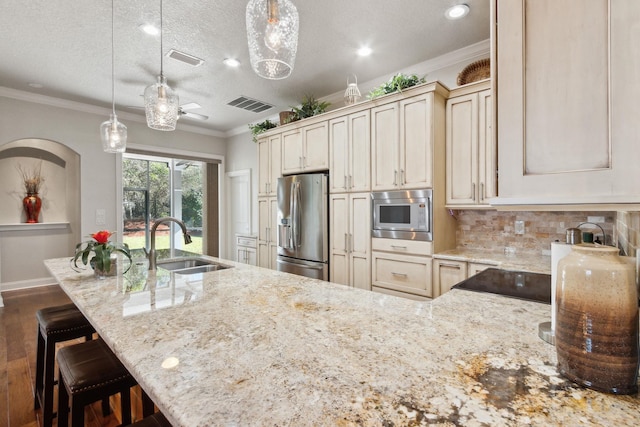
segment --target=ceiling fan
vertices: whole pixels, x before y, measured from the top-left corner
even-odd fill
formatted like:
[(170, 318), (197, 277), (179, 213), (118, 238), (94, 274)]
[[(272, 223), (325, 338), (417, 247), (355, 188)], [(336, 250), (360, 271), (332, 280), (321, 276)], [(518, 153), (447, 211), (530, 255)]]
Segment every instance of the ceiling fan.
[[(193, 102), (183, 104), (178, 107), (178, 119), (183, 116), (194, 119), (201, 120), (206, 120), (210, 117), (200, 114), (189, 111), (190, 110), (202, 108), (200, 104)], [(127, 108), (135, 109), (140, 110), (144, 110), (144, 107), (136, 106), (128, 106)]]
[(179, 106), (178, 111), (178, 119), (182, 116), (195, 119), (202, 120), (207, 120), (208, 116), (188, 111), (189, 110), (198, 109), (202, 107), (198, 103), (193, 102), (187, 103)]

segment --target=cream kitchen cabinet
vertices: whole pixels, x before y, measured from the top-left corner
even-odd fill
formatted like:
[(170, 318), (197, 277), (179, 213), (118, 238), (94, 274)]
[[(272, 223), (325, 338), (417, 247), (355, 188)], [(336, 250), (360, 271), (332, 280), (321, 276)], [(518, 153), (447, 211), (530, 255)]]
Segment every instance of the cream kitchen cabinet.
[(258, 239), (257, 245), (258, 247), (258, 265), (261, 267), (276, 269), (277, 247), (277, 197), (258, 197), (259, 226)]
[(497, 182), (497, 154), (492, 133), (492, 112), (490, 82), (486, 81), (479, 83), (471, 84), (451, 92), (451, 96), (446, 102), (446, 207), (464, 208), (489, 207), (488, 199), (496, 196)]
[(282, 133), (282, 173), (286, 175), (294, 173), (324, 170), (329, 169), (329, 154), (328, 121), (322, 121), (317, 123), (311, 124), (287, 131)]
[(494, 268), (498, 265), (493, 264), (489, 264), (472, 262), (468, 262), (467, 265), (467, 278), (471, 277), (487, 269), (488, 268)]
[(494, 267), (496, 265), (456, 260), (442, 259), (437, 258), (433, 260), (433, 284), (434, 298), (447, 292), (456, 284), (490, 267)]
[(330, 281), (367, 290), (371, 290), (371, 227), (370, 223), (371, 213), (371, 201), (369, 193), (330, 194)]
[(242, 263), (250, 265), (257, 265), (257, 236), (236, 235), (236, 261)]
[(433, 294), (432, 285), (432, 243), (410, 240), (372, 238), (372, 290), (411, 298), (426, 299), (431, 298)]
[(365, 110), (335, 119), (329, 121), (330, 184), (330, 193), (350, 192), (370, 191), (370, 146), (371, 142), (370, 133), (370, 110)]
[(497, 128), (499, 179), (499, 196), (493, 204), (514, 205), (537, 204), (593, 204), (640, 203), (638, 156), (638, 136), (640, 132), (640, 86), (637, 82), (640, 75), (640, 51), (635, 44), (640, 34), (640, 2), (636, 0), (594, 0), (587, 2), (580, 0), (534, 0), (512, 1), (498, 0), (493, 6), (494, 28), (494, 61), (497, 65)]
[(371, 186), (373, 191), (379, 191), (397, 189), (431, 188), (433, 183), (434, 132), (441, 127), (434, 124), (435, 115), (437, 111), (434, 107), (434, 92), (430, 92), (391, 103), (382, 105), (371, 109), (371, 139), (372, 151), (371, 155), (372, 181)]
[(277, 178), (281, 176), (281, 134), (273, 134), (258, 139), (258, 186), (258, 196), (275, 196), (277, 189)]

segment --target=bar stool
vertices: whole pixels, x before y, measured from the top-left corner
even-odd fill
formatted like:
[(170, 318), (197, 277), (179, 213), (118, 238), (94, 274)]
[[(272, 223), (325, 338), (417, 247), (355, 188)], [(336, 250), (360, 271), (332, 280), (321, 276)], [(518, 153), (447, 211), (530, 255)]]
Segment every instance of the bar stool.
[(84, 409), (86, 405), (107, 398), (120, 392), (122, 420), (122, 425), (131, 424), (131, 407), (130, 388), (136, 385), (136, 381), (109, 348), (103, 340), (99, 339), (60, 348), (57, 357), (59, 371), (58, 416), (58, 426), (68, 426), (68, 416), (69, 398), (71, 398), (71, 409), (72, 427), (82, 427), (84, 423)]
[(55, 378), (55, 351), (57, 343), (83, 337), (90, 341), (95, 330), (75, 305), (72, 303), (68, 304), (40, 309), (35, 313), (38, 321), (37, 350), (34, 408), (43, 410), (43, 427), (51, 427), (55, 415), (53, 409)]

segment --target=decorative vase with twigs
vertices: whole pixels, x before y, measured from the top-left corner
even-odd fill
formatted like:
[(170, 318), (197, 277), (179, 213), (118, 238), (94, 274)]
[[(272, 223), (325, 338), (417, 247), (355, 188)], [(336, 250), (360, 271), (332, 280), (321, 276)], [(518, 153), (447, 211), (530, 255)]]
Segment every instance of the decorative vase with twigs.
[(38, 194), (41, 186), (44, 181), (44, 178), (41, 173), (42, 162), (39, 162), (38, 165), (31, 168), (26, 168), (19, 164), (17, 168), (22, 178), (27, 195), (23, 199), (23, 206), (26, 216), (26, 223), (38, 223), (42, 205), (42, 201)]

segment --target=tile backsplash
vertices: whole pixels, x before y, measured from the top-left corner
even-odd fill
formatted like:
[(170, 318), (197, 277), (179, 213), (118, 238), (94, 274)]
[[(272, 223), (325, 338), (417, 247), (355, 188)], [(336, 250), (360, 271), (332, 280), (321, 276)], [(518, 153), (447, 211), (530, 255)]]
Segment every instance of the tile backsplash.
[(640, 244), (640, 212), (633, 212), (619, 211), (617, 213), (616, 228), (618, 243), (619, 246), (627, 256), (635, 257), (638, 251)]
[[(507, 250), (518, 254), (549, 255), (551, 242), (558, 240), (564, 242), (567, 228), (577, 227), (581, 223), (588, 222), (589, 218), (601, 217), (597, 224), (603, 228), (606, 235), (606, 244), (618, 246), (618, 237), (616, 231), (618, 213), (614, 211), (610, 212), (564, 212), (512, 211), (474, 210), (454, 211), (457, 222), (456, 239), (458, 248), (475, 249), (503, 253)], [(635, 227), (633, 245), (637, 244), (640, 231), (640, 213), (633, 213), (639, 215), (630, 215), (631, 219), (635, 218), (635, 222), (631, 221)], [(591, 231), (602, 240), (600, 228), (586, 224), (579, 228), (585, 231)], [(516, 221), (524, 221), (524, 234), (516, 234)]]

